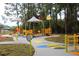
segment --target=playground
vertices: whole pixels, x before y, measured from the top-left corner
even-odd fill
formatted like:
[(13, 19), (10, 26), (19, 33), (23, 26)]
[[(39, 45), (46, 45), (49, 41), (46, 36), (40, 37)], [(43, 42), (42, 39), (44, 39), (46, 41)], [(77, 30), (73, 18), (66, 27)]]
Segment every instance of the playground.
[(2, 15), (0, 15), (1, 16), (0, 27), (0, 56), (79, 56), (79, 26), (78, 28), (79, 24), (79, 19), (77, 19), (79, 15), (79, 4), (60, 4), (54, 3), (56, 4), (50, 3), (45, 4), (41, 3), (36, 3), (38, 4), (32, 3), (6, 3), (4, 4), (5, 6), (5, 13)]

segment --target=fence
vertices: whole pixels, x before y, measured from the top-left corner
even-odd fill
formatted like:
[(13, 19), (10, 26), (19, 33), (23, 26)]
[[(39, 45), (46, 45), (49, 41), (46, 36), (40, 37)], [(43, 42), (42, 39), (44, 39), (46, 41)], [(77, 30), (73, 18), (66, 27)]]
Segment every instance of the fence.
[(66, 48), (66, 52), (70, 53), (73, 52), (77, 52), (78, 55), (79, 53), (79, 35), (76, 34), (72, 35), (66, 34), (65, 37), (65, 42)]

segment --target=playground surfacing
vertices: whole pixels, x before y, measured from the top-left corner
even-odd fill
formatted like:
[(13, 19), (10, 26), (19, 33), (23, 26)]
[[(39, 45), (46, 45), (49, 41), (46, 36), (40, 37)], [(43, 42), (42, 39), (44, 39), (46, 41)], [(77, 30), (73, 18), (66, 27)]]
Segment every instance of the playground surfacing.
[[(73, 54), (69, 54), (65, 53), (65, 49), (54, 49), (54, 47), (50, 48), (52, 47), (48, 47), (48, 44), (58, 44), (59, 45), (61, 43), (51, 42), (45, 40), (46, 37), (40, 37), (38, 38), (33, 38), (32, 40), (32, 44), (35, 50), (34, 56), (75, 56)], [(41, 42), (38, 42), (39, 41)]]
[[(58, 44), (60, 43), (53, 42), (49, 42), (43, 39), (46, 37), (40, 37), (38, 38), (33, 38), (32, 40), (32, 44), (35, 50), (35, 52), (34, 56), (64, 56), (65, 54), (64, 49), (57, 49), (51, 48), (46, 45), (51, 44)], [(24, 37), (20, 37), (18, 38), (20, 42), (26, 42), (26, 39)], [(69, 54), (69, 55), (73, 56), (70, 54)]]
[(49, 48), (45, 45), (40, 45), (38, 46), (36, 47), (38, 48)]

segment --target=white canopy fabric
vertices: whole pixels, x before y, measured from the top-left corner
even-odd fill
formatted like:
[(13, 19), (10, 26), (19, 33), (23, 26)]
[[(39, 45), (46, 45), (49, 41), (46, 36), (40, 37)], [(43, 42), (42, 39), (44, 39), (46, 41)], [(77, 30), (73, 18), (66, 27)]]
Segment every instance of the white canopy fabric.
[(43, 20), (40, 20), (33, 16), (32, 18), (27, 21), (28, 22), (41, 22)]

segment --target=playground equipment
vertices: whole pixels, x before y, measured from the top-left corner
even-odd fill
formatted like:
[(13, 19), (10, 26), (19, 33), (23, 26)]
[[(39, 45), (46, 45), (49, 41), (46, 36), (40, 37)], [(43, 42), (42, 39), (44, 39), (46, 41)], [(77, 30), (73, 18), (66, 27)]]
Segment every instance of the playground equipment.
[(47, 17), (47, 19), (49, 22), (49, 27), (47, 33), (48, 31), (50, 35), (51, 33), (50, 28), (51, 30), (51, 22), (50, 22), (52, 18), (51, 19), (50, 13)]
[[(41, 28), (39, 35), (41, 33), (44, 35), (44, 34), (48, 34), (51, 33), (51, 28), (46, 28), (45, 30), (44, 25), (44, 24), (42, 20), (40, 20), (33, 16), (32, 18), (27, 21), (30, 25), (32, 22), (35, 23), (41, 23), (43, 26), (42, 30)], [(31, 32), (34, 34), (35, 27), (33, 23), (33, 30)], [(30, 30), (30, 27), (29, 28)], [(43, 32), (41, 32), (41, 31), (42, 31)]]
[[(27, 21), (29, 24), (30, 25), (31, 23), (40, 23), (41, 22), (43, 24), (42, 20), (40, 20), (33, 16), (32, 18)], [(33, 33), (34, 34), (35, 27), (34, 24), (33, 25), (33, 31), (32, 29)], [(30, 28), (30, 27), (29, 25), (29, 30)], [(43, 27), (44, 29), (44, 26)]]
[[(30, 34), (31, 35), (33, 34), (34, 35), (35, 34), (37, 36), (42, 34), (42, 35), (50, 35), (52, 31), (50, 25), (49, 28), (44, 28), (44, 24), (42, 20), (40, 20), (33, 16), (31, 19), (28, 20), (27, 23), (29, 23), (29, 29), (28, 30), (27, 29), (20, 29), (20, 27), (19, 26), (17, 26), (16, 31), (17, 34), (19, 34), (20, 32), (23, 32), (23, 34), (24, 36), (27, 36), (27, 34)], [(43, 25), (43, 28), (36, 31), (35, 31), (35, 27), (34, 24), (33, 24), (33, 29), (32, 30), (30, 26), (33, 21), (33, 23), (41, 23)], [(38, 32), (38, 33), (35, 33)], [(50, 21), (50, 20), (49, 20)], [(18, 25), (18, 24), (17, 24)]]
[(75, 54), (75, 55), (79, 55), (79, 35), (75, 34), (73, 35), (66, 34), (65, 37), (65, 41), (66, 49), (66, 53)]
[(23, 34), (24, 32), (26, 37), (27, 35), (28, 34), (32, 35), (33, 34), (33, 30), (29, 29), (31, 30), (23, 30)]
[[(47, 35), (52, 32), (51, 29), (52, 28), (47, 28), (43, 29), (39, 32), (36, 34), (38, 35), (42, 33), (45, 33), (43, 34)], [(23, 30), (23, 34), (24, 32), (26, 37), (27, 35), (28, 34), (33, 35), (33, 32), (35, 32), (31, 29), (27, 30)]]
[(45, 35), (48, 35), (46, 34), (50, 35), (51, 31), (52, 33), (51, 28), (46, 28), (45, 31)]

